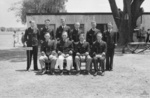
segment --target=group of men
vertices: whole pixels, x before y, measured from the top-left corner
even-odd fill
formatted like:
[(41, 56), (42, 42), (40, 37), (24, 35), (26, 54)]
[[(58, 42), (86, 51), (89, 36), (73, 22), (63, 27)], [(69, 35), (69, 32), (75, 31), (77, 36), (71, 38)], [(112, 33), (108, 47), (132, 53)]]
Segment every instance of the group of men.
[[(96, 27), (96, 22), (94, 21), (91, 22), (91, 26), (92, 28), (86, 33), (86, 37), (85, 39), (85, 34), (80, 28), (80, 23), (78, 22), (75, 23), (74, 28), (72, 31), (69, 26), (66, 25), (65, 20), (66, 19), (61, 19), (61, 26), (58, 27), (56, 31), (56, 35), (54, 32), (50, 27), (50, 20), (46, 18), (45, 23), (45, 27), (39, 31), (36, 26), (35, 21), (30, 21), (31, 26), (25, 31), (25, 42), (27, 43), (27, 47), (32, 47), (32, 50), (27, 50), (27, 70), (29, 70), (31, 64), (32, 56), (33, 54), (34, 62), (34, 70), (38, 70), (37, 64), (38, 44), (39, 40), (41, 44), (40, 50), (41, 54), (39, 58), (40, 66), (41, 64), (42, 74), (46, 73), (48, 69), (51, 71), (51, 74), (55, 74), (55, 70), (59, 68), (60, 70), (60, 75), (63, 75), (65, 69), (67, 70), (68, 76), (69, 74), (70, 76), (72, 67), (77, 71), (77, 75), (81, 74), (81, 72), (82, 62), (86, 62), (85, 67), (88, 75), (89, 75), (93, 65), (94, 65), (94, 69), (95, 71), (94, 75), (96, 76), (97, 75), (99, 70), (101, 69), (101, 75), (103, 76), (105, 72), (105, 70), (112, 71), (113, 69), (113, 63), (114, 51), (116, 44), (116, 37), (115, 33), (112, 29), (112, 24), (108, 22), (108, 30), (102, 32), (98, 29)], [(106, 60), (106, 70), (105, 67), (105, 58)]]

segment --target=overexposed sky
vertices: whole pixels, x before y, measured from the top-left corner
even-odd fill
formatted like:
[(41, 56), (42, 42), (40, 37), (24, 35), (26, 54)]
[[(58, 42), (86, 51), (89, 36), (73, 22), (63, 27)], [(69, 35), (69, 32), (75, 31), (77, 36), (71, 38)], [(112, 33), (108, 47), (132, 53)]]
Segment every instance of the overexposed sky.
[[(66, 4), (66, 8), (68, 12), (111, 12), (108, 0), (68, 0), (68, 2)], [(8, 10), (14, 2), (20, 1), (22, 0), (0, 0), (0, 27), (2, 26), (7, 27), (26, 27), (20, 23), (22, 22), (18, 22), (16, 21), (17, 19), (15, 16), (14, 12), (8, 12)], [(150, 12), (150, 0), (145, 0), (142, 6), (143, 8), (144, 6), (144, 11), (146, 12)], [(124, 0), (116, 0), (118, 7), (122, 9), (122, 4), (123, 6), (122, 1)]]

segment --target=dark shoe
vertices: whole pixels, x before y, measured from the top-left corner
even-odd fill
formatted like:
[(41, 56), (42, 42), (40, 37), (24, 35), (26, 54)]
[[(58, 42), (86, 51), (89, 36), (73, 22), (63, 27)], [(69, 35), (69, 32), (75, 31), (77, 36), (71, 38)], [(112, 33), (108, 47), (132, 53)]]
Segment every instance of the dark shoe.
[(61, 71), (60, 75), (63, 75), (63, 71)]
[(101, 76), (104, 76), (105, 74), (105, 72), (103, 72), (102, 71)]
[(45, 69), (43, 72), (42, 70), (42, 74), (46, 74), (47, 71)]
[(91, 74), (88, 70), (87, 75), (91, 75)]
[(113, 71), (113, 69), (110, 69), (110, 71)]
[(68, 75), (71, 75), (71, 73), (72, 72), (68, 71)]
[(97, 76), (97, 72), (95, 72), (94, 76)]
[(34, 71), (39, 71), (39, 69), (34, 69)]
[(79, 71), (76, 75), (78, 75), (76, 76), (80, 75), (80, 73)]
[(51, 72), (51, 75), (55, 75), (55, 73), (53, 72)]
[(106, 71), (109, 71), (109, 69), (106, 69)]

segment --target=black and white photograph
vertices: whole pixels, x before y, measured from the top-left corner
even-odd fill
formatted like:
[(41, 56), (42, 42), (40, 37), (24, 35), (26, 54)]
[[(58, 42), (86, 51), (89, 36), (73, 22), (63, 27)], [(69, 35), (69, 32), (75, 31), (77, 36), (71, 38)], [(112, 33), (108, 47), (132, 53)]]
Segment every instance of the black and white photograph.
[(0, 98), (150, 98), (150, 0), (0, 0), (0, 75)]

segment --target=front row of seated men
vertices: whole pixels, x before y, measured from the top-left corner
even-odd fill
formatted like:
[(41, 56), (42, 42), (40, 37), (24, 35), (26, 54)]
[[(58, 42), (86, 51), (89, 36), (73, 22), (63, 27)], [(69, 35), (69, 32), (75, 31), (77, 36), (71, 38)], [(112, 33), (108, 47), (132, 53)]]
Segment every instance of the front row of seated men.
[(71, 74), (70, 71), (72, 67), (73, 63), (73, 57), (72, 55), (74, 51), (75, 53), (75, 61), (77, 68), (77, 75), (79, 75), (81, 71), (81, 64), (82, 62), (86, 62), (85, 66), (86, 68), (87, 74), (90, 74), (91, 66), (93, 61), (95, 72), (94, 76), (95, 75), (97, 75), (98, 69), (98, 63), (100, 64), (102, 72), (101, 75), (104, 75), (105, 70), (104, 67), (105, 53), (106, 55), (107, 46), (105, 42), (103, 41), (102, 40), (102, 34), (101, 32), (97, 33), (97, 41), (94, 42), (91, 50), (90, 45), (87, 41), (86, 43), (84, 35), (82, 32), (79, 36), (79, 42), (75, 43), (77, 44), (73, 44), (73, 42), (68, 39), (68, 35), (67, 32), (64, 31), (62, 34), (62, 39), (58, 42), (55, 41), (50, 39), (50, 34), (48, 33), (45, 34), (45, 41), (42, 45), (41, 50), (41, 56), (39, 59), (39, 61), (41, 65), (42, 70), (42, 74), (45, 74), (47, 70), (46, 65), (49, 62), (51, 74), (54, 74), (55, 70), (59, 68), (61, 72), (60, 71), (60, 75), (63, 75), (64, 63), (65, 61), (66, 65), (66, 68), (67, 72), (69, 75)]

